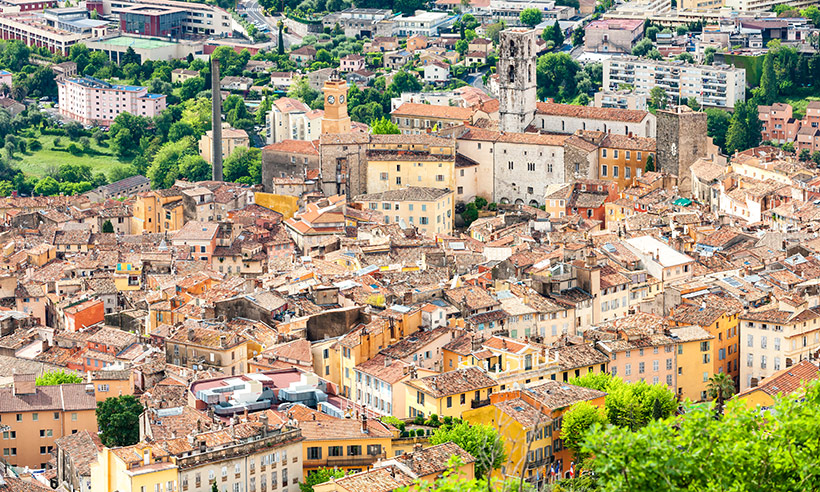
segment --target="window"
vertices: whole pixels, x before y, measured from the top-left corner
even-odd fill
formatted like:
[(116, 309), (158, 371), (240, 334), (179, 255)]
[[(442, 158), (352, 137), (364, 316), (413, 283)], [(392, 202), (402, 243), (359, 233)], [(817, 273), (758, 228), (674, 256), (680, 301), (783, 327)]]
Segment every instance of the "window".
[(604, 177), (608, 176), (608, 166), (604, 164), (601, 168), (601, 176)]
[(668, 358), (667, 360), (666, 358), (666, 369), (668, 370), (672, 370), (673, 366), (673, 360), (672, 358)]
[(625, 158), (626, 160), (630, 160), (631, 158), (631, 151), (627, 151), (629, 150), (625, 151)]
[(527, 165), (528, 171), (534, 172), (536, 170), (535, 165), (535, 163), (528, 163)]
[(607, 149), (602, 149), (602, 157), (605, 158), (607, 157)]
[(669, 373), (666, 377), (666, 382), (667, 386), (672, 386), (673, 382), (672, 379), (672, 375), (670, 374)]
[(761, 336), (760, 345), (761, 348), (763, 349), (767, 348), (767, 337), (765, 336)]
[(747, 336), (747, 343), (748, 347), (753, 347), (754, 345), (754, 336), (750, 334), (750, 335)]
[(629, 166), (625, 166), (624, 169), (624, 178), (627, 179), (631, 179), (631, 169)]
[(463, 405), (465, 404), (466, 400), (466, 394), (461, 394), (460, 397), (460, 404)]
[(760, 368), (762, 369), (766, 369), (767, 367), (767, 359), (765, 355), (762, 355), (761, 358)]
[(778, 351), (781, 349), (781, 340), (779, 337), (775, 337), (774, 340), (774, 348), (777, 352)]
[(639, 374), (643, 374), (645, 371), (645, 363), (643, 362), (639, 362), (639, 366), (638, 370)]
[(632, 368), (630, 363), (626, 363), (628, 364), (625, 364), (625, 375), (631, 375), (631, 370)]
[(318, 460), (322, 458), (322, 448), (320, 447), (308, 447), (307, 450), (307, 459), (312, 460)]
[(747, 353), (747, 367), (753, 367), (753, 358), (754, 358), (753, 354), (749, 353), (748, 355)]
[(617, 166), (613, 166), (612, 171), (612, 175), (614, 178), (618, 178), (619, 176), (619, 167)]
[(653, 360), (653, 371), (656, 372), (659, 370), (659, 361), (657, 360)]
[(613, 158), (617, 159), (619, 156), (619, 150), (615, 149), (613, 152)]
[(328, 456), (337, 457), (343, 456), (343, 447), (341, 446), (329, 446), (328, 449)]
[(425, 397), (424, 393), (421, 392), (417, 392), (417, 403), (420, 405), (424, 405), (425, 401)]
[(358, 456), (362, 455), (362, 449), (361, 445), (351, 445), (347, 447), (347, 455), (350, 456)]

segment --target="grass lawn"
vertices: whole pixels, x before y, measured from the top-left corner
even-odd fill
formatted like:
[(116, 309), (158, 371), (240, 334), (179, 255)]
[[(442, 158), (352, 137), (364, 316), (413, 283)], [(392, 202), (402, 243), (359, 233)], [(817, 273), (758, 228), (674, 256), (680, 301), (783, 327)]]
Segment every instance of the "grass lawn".
[(793, 107), (793, 116), (797, 119), (801, 119), (805, 116), (807, 104), (811, 101), (820, 101), (820, 97), (813, 95), (817, 93), (813, 87), (807, 87), (794, 90), (792, 94), (785, 96), (781, 95), (776, 101), (789, 104)]
[[(112, 168), (129, 163), (129, 161), (120, 160), (109, 147), (99, 147), (92, 138), (91, 143), (91, 148), (103, 154), (101, 155), (86, 155), (76, 156), (64, 151), (54, 149), (54, 138), (59, 138), (61, 142), (60, 148), (65, 148), (72, 142), (67, 136), (40, 135), (39, 132), (35, 138), (41, 143), (43, 148), (35, 152), (28, 151), (24, 154), (19, 152), (15, 153), (11, 163), (27, 174), (40, 177), (46, 175), (50, 170), (58, 168), (63, 164), (86, 164), (91, 166), (93, 172), (103, 172), (107, 174)], [(75, 142), (79, 146), (79, 142)]]

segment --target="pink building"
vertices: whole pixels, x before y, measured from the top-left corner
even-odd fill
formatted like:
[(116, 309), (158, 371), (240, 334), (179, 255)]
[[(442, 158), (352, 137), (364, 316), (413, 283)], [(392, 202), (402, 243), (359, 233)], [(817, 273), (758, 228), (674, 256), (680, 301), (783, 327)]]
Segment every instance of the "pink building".
[(6, 70), (0, 70), (0, 87), (2, 87), (2, 85), (6, 85), (9, 89), (9, 91), (12, 87), (12, 73)]
[(352, 72), (364, 69), (365, 67), (365, 59), (363, 56), (356, 54), (351, 54), (344, 57), (340, 60), (340, 70), (343, 72)]
[(675, 341), (664, 334), (657, 333), (648, 335), (635, 339), (623, 339), (599, 341), (597, 345), (600, 350), (610, 357), (609, 367), (611, 374), (631, 383), (642, 380), (650, 384), (665, 384), (674, 392), (676, 387), (676, 366)]
[(800, 121), (794, 118), (792, 113), (793, 109), (791, 105), (782, 103), (775, 103), (770, 106), (758, 106), (759, 119), (761, 120), (762, 124), (761, 136), (763, 141), (775, 141), (782, 143), (794, 141), (800, 128)]
[(145, 87), (135, 86), (115, 85), (91, 77), (71, 78), (58, 81), (58, 89), (60, 114), (86, 125), (110, 126), (119, 114), (125, 112), (146, 117), (153, 117), (157, 115), (167, 107), (166, 96), (161, 94), (150, 94)]

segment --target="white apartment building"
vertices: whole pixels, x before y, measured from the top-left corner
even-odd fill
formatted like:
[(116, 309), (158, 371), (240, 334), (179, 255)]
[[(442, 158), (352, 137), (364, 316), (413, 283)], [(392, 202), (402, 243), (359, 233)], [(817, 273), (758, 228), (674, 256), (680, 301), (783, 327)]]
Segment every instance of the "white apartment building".
[(734, 108), (735, 104), (745, 100), (746, 76), (744, 69), (727, 66), (692, 65), (681, 61), (657, 61), (629, 56), (605, 59), (603, 63), (603, 90), (616, 91), (623, 85), (633, 86), (635, 92), (647, 94), (656, 86), (663, 88), (674, 104), (680, 101), (683, 105), (688, 98), (694, 98), (706, 107)]
[(757, 386), (761, 380), (781, 370), (798, 363), (820, 348), (820, 314), (810, 308), (793, 312), (774, 308), (766, 311), (748, 312), (739, 316), (740, 328), (740, 391)]
[(291, 98), (284, 97), (276, 100), (267, 116), (268, 130), (267, 143), (272, 144), (288, 140), (306, 140), (310, 141), (318, 139), (321, 134), (322, 120), (325, 113), (321, 110), (312, 110), (302, 102)]
[(394, 30), (399, 37), (409, 37), (417, 35), (421, 35), (431, 37), (437, 37), (439, 34), (439, 29), (443, 27), (449, 23), (450, 18), (448, 14), (443, 12), (430, 12), (422, 10), (417, 10), (413, 16), (406, 17), (402, 16), (395, 19), (395, 25)]
[(767, 11), (771, 11), (775, 5), (784, 4), (790, 6), (796, 10), (800, 10), (809, 6), (816, 4), (816, 0), (790, 0), (786, 1), (780, 0), (725, 0), (725, 6), (735, 11), (745, 12), (756, 11), (762, 12)]
[(145, 87), (136, 86), (116, 85), (90, 77), (64, 79), (57, 82), (60, 114), (86, 125), (110, 126), (118, 115), (122, 113), (129, 113), (145, 117), (154, 117), (167, 108), (166, 96), (162, 94), (150, 94)]

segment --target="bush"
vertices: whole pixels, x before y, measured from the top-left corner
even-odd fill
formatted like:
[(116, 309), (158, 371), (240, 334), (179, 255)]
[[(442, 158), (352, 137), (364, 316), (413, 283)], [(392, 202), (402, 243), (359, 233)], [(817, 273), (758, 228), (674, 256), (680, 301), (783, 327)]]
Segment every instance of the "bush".
[(53, 146), (56, 148), (61, 146), (61, 140), (58, 136), (57, 138), (55, 138), (53, 142)]
[(391, 425), (395, 427), (401, 431), (405, 431), (406, 423), (403, 421), (393, 416), (383, 416), (380, 420), (384, 423)]
[(67, 151), (73, 155), (78, 156), (82, 155), (83, 152), (82, 149), (72, 142), (67, 148)]
[(491, 211), (496, 211), (498, 207), (496, 202), (492, 202), (488, 204), (488, 210)]
[(419, 425), (423, 425), (424, 423), (424, 418), (421, 416), (416, 416), (414, 420), (413, 421), (414, 424)]
[(416, 430), (411, 429), (411, 430), (408, 431), (408, 437), (412, 438), (416, 436)]
[(474, 201), (474, 202), (476, 206), (479, 210), (484, 209), (488, 204), (487, 200), (485, 198), (481, 197), (476, 197)]

